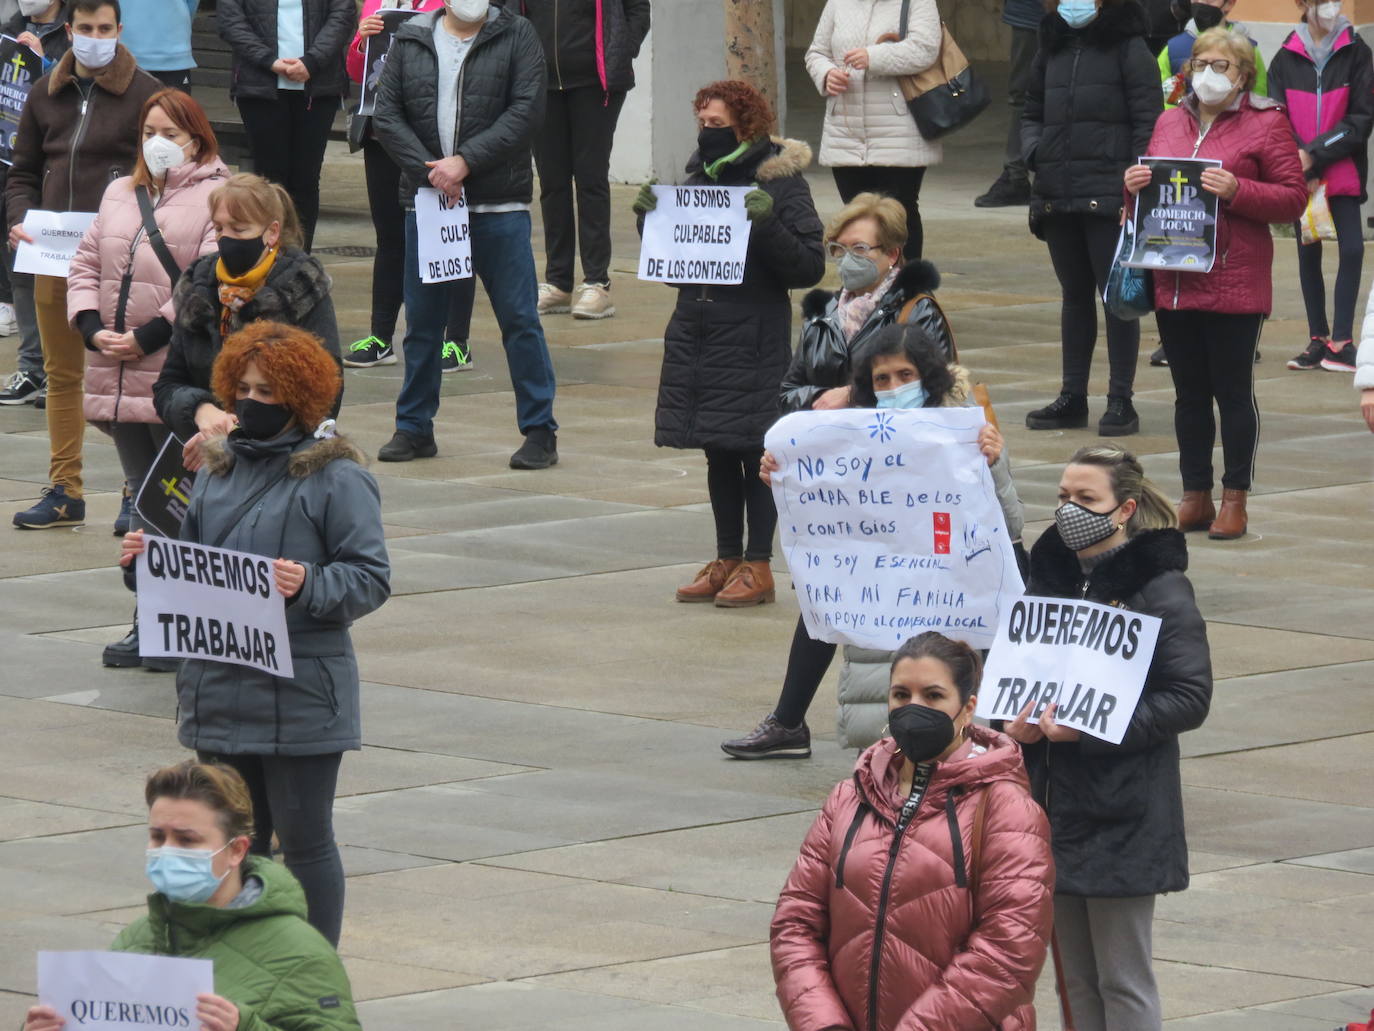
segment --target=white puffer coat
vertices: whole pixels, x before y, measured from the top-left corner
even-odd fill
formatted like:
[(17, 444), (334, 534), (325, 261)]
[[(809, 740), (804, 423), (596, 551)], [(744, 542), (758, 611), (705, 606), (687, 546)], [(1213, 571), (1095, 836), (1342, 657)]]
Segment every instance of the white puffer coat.
[(898, 32), (902, 0), (827, 0), (805, 59), (807, 70), (821, 95), (825, 97), (825, 76), (831, 69), (843, 67), (843, 55), (851, 49), (868, 48), (869, 68), (863, 71), (850, 69), (848, 91), (827, 99), (819, 161), (822, 166), (876, 166), (923, 167), (941, 162), (942, 145), (922, 138), (902, 96), (896, 77), (922, 72), (938, 60), (942, 31), (936, 0), (911, 0), (907, 38), (899, 42), (875, 43), (881, 35)]

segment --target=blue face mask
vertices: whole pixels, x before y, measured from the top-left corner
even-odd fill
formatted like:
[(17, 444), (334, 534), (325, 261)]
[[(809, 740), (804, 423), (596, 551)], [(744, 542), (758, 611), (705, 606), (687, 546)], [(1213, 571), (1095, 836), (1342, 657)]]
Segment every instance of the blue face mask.
[(911, 409), (924, 407), (927, 397), (925, 390), (921, 381), (917, 380), (891, 390), (875, 391), (876, 403), (877, 408)]
[(174, 902), (203, 903), (212, 896), (229, 873), (217, 877), (212, 871), (212, 858), (229, 845), (222, 848), (214, 851), (206, 849), (184, 849), (167, 846), (147, 849), (145, 871), (156, 890)]
[(1087, 25), (1097, 17), (1098, 11), (1095, 0), (1060, 0), (1058, 7), (1058, 12), (1060, 16), (1070, 27), (1077, 28)]

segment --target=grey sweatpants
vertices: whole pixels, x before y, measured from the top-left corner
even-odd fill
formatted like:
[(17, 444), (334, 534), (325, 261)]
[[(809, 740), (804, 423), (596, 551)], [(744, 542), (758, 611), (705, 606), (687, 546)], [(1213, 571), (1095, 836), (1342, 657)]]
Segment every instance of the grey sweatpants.
[(1152, 925), (1155, 895), (1124, 898), (1092, 898), (1055, 894), (1054, 923), (1075, 1031), (1160, 1031), (1162, 1023), (1161, 1005), (1152, 966)]

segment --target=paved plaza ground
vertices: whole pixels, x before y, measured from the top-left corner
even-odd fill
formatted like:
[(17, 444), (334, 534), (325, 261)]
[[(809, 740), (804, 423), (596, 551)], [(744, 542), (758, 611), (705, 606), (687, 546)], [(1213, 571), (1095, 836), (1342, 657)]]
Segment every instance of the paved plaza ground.
[[(766, 940), (774, 899), (817, 807), (854, 758), (833, 744), (834, 674), (813, 709), (814, 758), (746, 765), (723, 757), (717, 742), (751, 727), (774, 701), (797, 611), (781, 560), (779, 603), (741, 612), (675, 604), (672, 590), (713, 553), (702, 456), (653, 447), (653, 404), (671, 289), (636, 282), (631, 187), (615, 188), (615, 319), (579, 324), (562, 315), (545, 323), (559, 379), (560, 465), (540, 473), (506, 468), (519, 439), (496, 327), (481, 299), (474, 331), (475, 371), (446, 377), (436, 460), (377, 466), (393, 566), (393, 600), (353, 630), (363, 675), (364, 751), (346, 756), (335, 819), (349, 878), (342, 951), (368, 1029), (739, 1031), (779, 1027)], [(1256, 371), (1264, 428), (1249, 537), (1231, 544), (1190, 537), (1193, 582), (1209, 626), (1217, 686), (1210, 719), (1182, 742), (1193, 887), (1159, 902), (1154, 953), (1170, 1030), (1325, 1031), (1374, 1007), (1374, 590), (1369, 582), (1374, 447), (1345, 374), (1285, 372), (1282, 362), (1306, 343), (1292, 242), (1278, 244), (1276, 308)], [(36, 948), (103, 948), (144, 900), (142, 778), (152, 768), (184, 756), (175, 739), (173, 677), (100, 667), (100, 647), (126, 630), (133, 602), (113, 568), (120, 479), (112, 446), (87, 433), (88, 525), (75, 530), (0, 533), (0, 1027), (15, 1027), (32, 999)], [(992, 390), (1034, 537), (1049, 523), (1061, 462), (1093, 433), (1027, 433), (1023, 414), (1055, 396), (1059, 364), (1057, 287), (1042, 245), (1027, 235), (1025, 210), (977, 212), (969, 201), (998, 171), (999, 113), (957, 138), (925, 184), (926, 255), (938, 263), (964, 363)], [(25, 508), (46, 481), (48, 446), (41, 412), (0, 409), (0, 502)], [(1148, 322), (1136, 388), (1143, 433), (1129, 441), (1171, 495), (1178, 490), (1169, 373), (1145, 363), (1155, 342)], [(371, 454), (388, 438), (401, 369), (349, 371), (341, 427)], [(370, 244), (361, 162), (331, 150), (320, 248)], [(366, 335), (370, 261), (328, 255), (344, 340)], [(813, 169), (812, 187), (823, 214), (839, 206), (828, 175)], [(1048, 975), (1040, 993), (1041, 1027), (1059, 1028)], [(1105, 390), (1105, 355), (1099, 355), (1093, 389)]]

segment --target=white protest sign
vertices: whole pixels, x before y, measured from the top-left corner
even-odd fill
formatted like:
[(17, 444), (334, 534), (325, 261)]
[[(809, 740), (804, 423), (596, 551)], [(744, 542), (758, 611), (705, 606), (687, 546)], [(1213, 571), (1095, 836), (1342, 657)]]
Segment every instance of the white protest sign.
[(83, 236), (96, 217), (96, 213), (80, 212), (60, 212), (31, 209), (24, 219), (23, 230), (34, 239), (34, 243), (20, 242), (15, 257), (14, 271), (63, 278), (67, 278), (71, 261)]
[(473, 273), (469, 215), (464, 192), (454, 201), (435, 188), (422, 187), (416, 191), (417, 254), (421, 281), (425, 283), (437, 283), (472, 277)]
[(213, 961), (206, 959), (188, 959), (132, 953), (89, 951), (58, 952), (41, 950), (37, 956), (38, 1001), (55, 1009), (65, 1019), (67, 1031), (147, 1031), (151, 1029), (191, 1029), (200, 1026), (195, 1016), (198, 995), (214, 993)]
[(717, 285), (734, 285), (742, 282), (751, 227), (744, 205), (744, 197), (753, 187), (681, 186), (654, 185), (653, 189), (658, 201), (656, 208), (646, 214), (643, 230), (638, 278), (647, 281)]
[(996, 641), (986, 662), (975, 715), (991, 719), (1014, 720), (1026, 703), (1034, 703), (1028, 719), (1037, 720), (1051, 703), (1057, 704), (1054, 721), (1116, 745), (1121, 742), (1140, 698), (1154, 653), (1162, 620), (1157, 617), (1083, 600), (1024, 596), (1006, 607), (999, 624)]
[(934, 629), (981, 649), (991, 645), (1001, 607), (1022, 593), (1023, 587), (987, 463), (976, 442), (985, 420), (980, 408), (937, 408), (906, 410), (849, 410), (793, 412), (769, 430), (764, 444), (782, 468), (771, 476), (783, 545), (808, 633), (815, 640), (891, 650), (915, 634)]
[(212, 660), (252, 667), (284, 679), (294, 675), (283, 596), (275, 587), (271, 560), (262, 556), (146, 535), (144, 552), (137, 565), (137, 616), (141, 655)]

